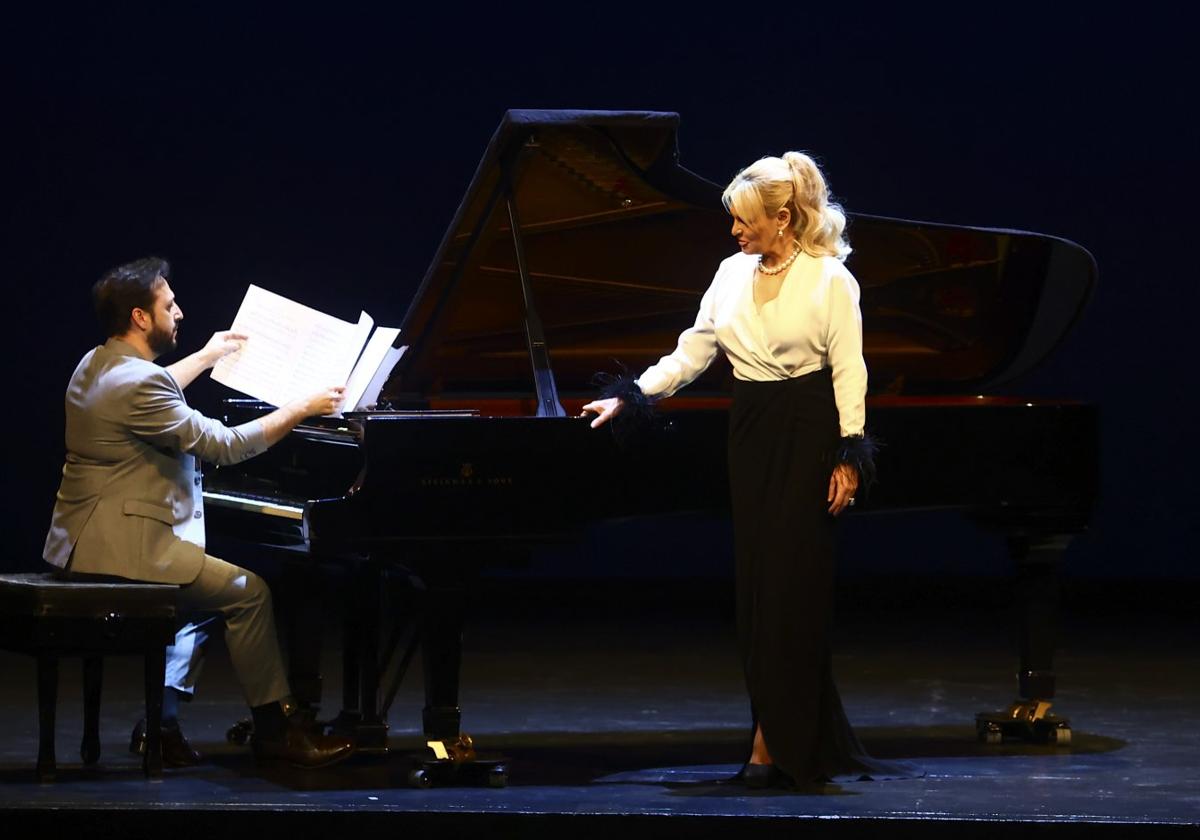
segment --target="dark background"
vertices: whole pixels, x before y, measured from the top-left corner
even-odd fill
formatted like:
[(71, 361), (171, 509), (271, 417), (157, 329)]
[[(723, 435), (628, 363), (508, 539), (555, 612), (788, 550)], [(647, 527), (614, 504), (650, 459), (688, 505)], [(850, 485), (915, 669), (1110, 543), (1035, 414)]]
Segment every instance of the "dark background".
[[(394, 11), (239, 9), (210, 5), (148, 11), (61, 8), (9, 18), (4, 47), (7, 152), (5, 301), (16, 350), (5, 360), (8, 394), (3, 501), (6, 569), (36, 568), (62, 459), (62, 391), (78, 358), (98, 341), (87, 290), (106, 267), (152, 253), (171, 259), (182, 309), (181, 349), (190, 351), (230, 321), (250, 281), (345, 318), (367, 309), (380, 324), (398, 324), (499, 118), (510, 107), (672, 110), (680, 115), (683, 165), (720, 184), (760, 155), (807, 148), (822, 159), (836, 195), (849, 210), (942, 222), (1017, 228), (1064, 236), (1092, 250), (1100, 266), (1099, 287), (1082, 321), (1055, 355), (1010, 393), (1081, 399), (1101, 406), (1103, 493), (1092, 529), (1068, 552), (1067, 572), (1074, 577), (1197, 578), (1193, 557), (1192, 331), (1196, 307), (1192, 186), (1197, 138), (1186, 26), (1143, 7), (1121, 18), (982, 4), (939, 13), (726, 5), (718, 16), (602, 5)], [(986, 573), (1004, 564), (1000, 544), (947, 517), (924, 516), (849, 523), (848, 568), (869, 571)], [(606, 566), (603, 537), (577, 560), (583, 569), (634, 573), (635, 563)], [(188, 392), (194, 405), (215, 412), (219, 388), (204, 380)], [(666, 568), (685, 569), (662, 536)]]

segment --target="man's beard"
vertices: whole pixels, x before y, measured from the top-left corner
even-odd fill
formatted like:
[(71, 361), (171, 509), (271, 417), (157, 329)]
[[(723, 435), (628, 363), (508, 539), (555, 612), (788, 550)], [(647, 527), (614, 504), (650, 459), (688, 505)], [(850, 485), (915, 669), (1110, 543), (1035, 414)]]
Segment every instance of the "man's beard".
[(155, 326), (147, 337), (147, 343), (153, 353), (157, 356), (165, 354), (174, 350), (177, 345), (174, 325), (171, 330), (162, 330)]

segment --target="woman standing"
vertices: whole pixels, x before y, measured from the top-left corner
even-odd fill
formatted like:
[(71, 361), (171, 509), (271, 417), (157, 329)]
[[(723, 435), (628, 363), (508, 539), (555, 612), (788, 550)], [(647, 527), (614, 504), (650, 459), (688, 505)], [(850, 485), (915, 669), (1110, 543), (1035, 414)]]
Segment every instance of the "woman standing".
[(722, 349), (733, 366), (735, 385), (730, 421), (728, 457), (735, 540), (738, 644), (755, 722), (752, 755), (739, 776), (750, 787), (801, 785), (851, 774), (855, 778), (905, 773), (866, 756), (846, 719), (831, 673), (831, 624), (833, 597), (835, 516), (854, 504), (856, 491), (873, 478), (873, 446), (864, 434), (867, 373), (863, 356), (858, 284), (842, 262), (851, 251), (843, 235), (846, 216), (829, 198), (825, 179), (812, 158), (791, 151), (781, 158), (765, 157), (740, 172), (722, 194), (740, 252), (723, 261), (702, 300), (695, 324), (680, 336), (676, 349), (634, 380), (625, 379), (583, 410), (598, 414), (591, 426), (604, 425), (633, 401), (667, 398), (699, 376)]

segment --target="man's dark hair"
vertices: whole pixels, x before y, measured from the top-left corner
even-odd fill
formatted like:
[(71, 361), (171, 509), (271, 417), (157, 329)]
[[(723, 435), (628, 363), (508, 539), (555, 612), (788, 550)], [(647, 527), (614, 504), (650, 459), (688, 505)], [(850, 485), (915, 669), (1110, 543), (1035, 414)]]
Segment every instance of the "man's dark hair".
[(95, 310), (102, 329), (108, 337), (125, 334), (130, 327), (132, 310), (137, 307), (150, 312), (160, 280), (169, 280), (170, 266), (166, 260), (156, 257), (147, 257), (110, 269), (93, 285), (92, 294)]

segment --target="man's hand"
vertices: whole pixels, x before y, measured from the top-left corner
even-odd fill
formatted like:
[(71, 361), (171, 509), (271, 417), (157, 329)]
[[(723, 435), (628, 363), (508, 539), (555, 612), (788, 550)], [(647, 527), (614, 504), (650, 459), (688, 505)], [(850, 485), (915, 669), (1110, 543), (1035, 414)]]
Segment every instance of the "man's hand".
[(591, 422), (590, 427), (594, 429), (603, 425), (618, 415), (624, 409), (624, 401), (618, 397), (612, 397), (591, 402), (583, 406), (581, 416), (585, 416), (588, 412), (599, 415)]
[(166, 367), (166, 369), (178, 383), (181, 389), (187, 387), (201, 374), (212, 367), (223, 357), (240, 349), (249, 336), (229, 330), (216, 332), (202, 349)]
[(274, 445), (303, 420), (309, 417), (335, 414), (340, 411), (345, 397), (345, 386), (336, 386), (322, 389), (307, 396), (293, 400), (260, 419), (265, 439), (268, 446)]
[(234, 353), (241, 349), (244, 343), (248, 340), (249, 336), (229, 330), (215, 332), (199, 353), (206, 364), (206, 368), (210, 368), (227, 355)]
[(301, 410), (304, 417), (331, 415), (340, 412), (345, 396), (345, 386), (336, 386), (322, 389), (296, 402), (302, 406)]

